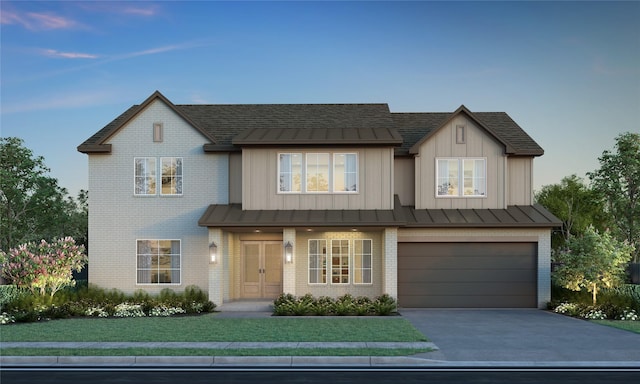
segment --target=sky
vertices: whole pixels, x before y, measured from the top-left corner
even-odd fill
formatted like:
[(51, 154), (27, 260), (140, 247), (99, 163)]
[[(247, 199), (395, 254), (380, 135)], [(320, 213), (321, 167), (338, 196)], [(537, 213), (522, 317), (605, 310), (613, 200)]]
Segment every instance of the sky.
[(387, 103), (392, 112), (452, 112), (463, 104), (473, 112), (506, 111), (546, 152), (534, 161), (534, 189), (560, 182), (563, 177), (575, 174), (581, 177), (599, 168), (598, 158), (604, 150), (613, 150), (616, 136), (624, 132), (640, 132), (640, 2), (543, 2), (509, 1), (438, 2), (430, 1), (396, 2), (339, 1), (297, 2), (245, 1), (137, 2), (0, 1), (0, 137), (18, 136), (36, 156), (43, 156), (52, 176), (74, 197), (80, 189), (88, 189), (88, 159), (76, 147), (131, 106), (142, 102), (157, 89), (175, 104), (318, 103)]

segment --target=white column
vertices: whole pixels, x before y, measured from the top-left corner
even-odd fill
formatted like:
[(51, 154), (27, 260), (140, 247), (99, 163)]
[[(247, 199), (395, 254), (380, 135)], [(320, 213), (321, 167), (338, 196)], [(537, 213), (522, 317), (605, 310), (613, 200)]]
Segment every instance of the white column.
[[(283, 228), (283, 293), (289, 293), (295, 295), (296, 293), (296, 266), (299, 262), (299, 257), (304, 257), (296, 252), (297, 247), (296, 240), (296, 232), (295, 228)], [(293, 254), (291, 263), (287, 263), (284, 257), (284, 245), (290, 242), (293, 246)]]
[(397, 228), (386, 228), (384, 231), (384, 237), (383, 242), (384, 244), (382, 265), (383, 271), (383, 294), (385, 293), (397, 300)]
[(537, 291), (538, 300), (537, 304), (539, 309), (545, 309), (548, 302), (551, 301), (551, 229), (543, 229), (539, 235), (538, 242), (538, 276)]

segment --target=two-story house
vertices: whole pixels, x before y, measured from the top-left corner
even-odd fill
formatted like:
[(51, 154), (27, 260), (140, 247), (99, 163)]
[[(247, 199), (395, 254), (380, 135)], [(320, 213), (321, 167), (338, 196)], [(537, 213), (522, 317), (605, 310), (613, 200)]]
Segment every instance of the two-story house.
[(550, 231), (560, 221), (532, 200), (533, 159), (544, 152), (506, 113), (473, 113), (463, 106), (446, 113), (391, 113), (386, 104), (189, 105), (175, 105), (157, 91), (142, 103), (129, 109), (77, 147), (89, 157), (89, 283), (130, 292), (141, 289), (154, 293), (168, 287), (179, 291), (192, 284), (204, 289), (215, 304), (244, 299), (274, 298), (282, 293), (339, 296), (345, 294), (375, 296), (386, 293), (398, 299), (400, 307), (543, 307), (550, 298)]

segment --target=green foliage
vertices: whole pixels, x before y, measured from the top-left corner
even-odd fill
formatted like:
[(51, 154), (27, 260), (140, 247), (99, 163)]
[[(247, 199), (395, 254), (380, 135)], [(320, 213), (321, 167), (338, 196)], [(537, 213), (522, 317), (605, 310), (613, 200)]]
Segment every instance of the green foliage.
[(42, 157), (34, 155), (24, 144), (23, 140), (15, 137), (0, 138), (0, 250), (8, 250), (21, 244), (42, 239), (51, 240), (55, 238), (73, 236), (82, 244), (86, 244), (88, 216), (86, 206), (86, 191), (81, 191), (76, 202), (65, 189), (59, 186), (57, 180), (47, 175), (50, 170), (46, 166)]
[(91, 316), (96, 317), (111, 317), (169, 316), (186, 313), (191, 314), (212, 312), (215, 308), (215, 304), (209, 301), (206, 293), (196, 286), (188, 286), (183, 293), (177, 293), (171, 290), (163, 290), (159, 295), (153, 296), (141, 290), (137, 291), (132, 295), (127, 295), (116, 289), (107, 290), (91, 285), (87, 286), (83, 285), (75, 289), (67, 288), (54, 297), (33, 294), (25, 290), (20, 294), (11, 296), (3, 308), (9, 316), (13, 316), (16, 322), (28, 322), (59, 318)]
[(640, 261), (640, 134), (627, 132), (616, 137), (615, 152), (605, 150), (599, 159), (600, 169), (588, 174), (592, 182), (593, 188), (605, 198), (607, 211), (613, 216), (615, 223), (613, 230), (619, 239), (625, 239), (635, 247), (634, 258), (635, 262)]
[(547, 209), (562, 221), (561, 231), (552, 233), (552, 246), (553, 250), (563, 249), (571, 237), (581, 236), (590, 225), (594, 225), (597, 230), (602, 232), (611, 225), (611, 218), (605, 210), (603, 197), (596, 191), (585, 185), (582, 179), (574, 175), (562, 179), (561, 184), (545, 185), (536, 195), (536, 201)]
[(20, 289), (14, 285), (0, 285), (0, 313), (2, 312), (7, 304), (13, 301), (18, 299), (20, 295), (24, 294), (24, 291)]
[(395, 300), (387, 294), (381, 295), (373, 300), (363, 296), (355, 298), (349, 293), (335, 299), (324, 296), (315, 299), (310, 293), (298, 298), (290, 294), (281, 294), (274, 302), (274, 314), (278, 316), (307, 316), (311, 315), (320, 316), (385, 316), (390, 315), (397, 311), (397, 306)]
[(2, 276), (8, 279), (18, 287), (28, 289), (34, 294), (38, 293), (43, 296), (48, 293), (52, 296), (63, 287), (74, 284), (72, 272), (81, 270), (87, 262), (87, 257), (84, 252), (84, 245), (77, 246), (73, 238), (69, 237), (62, 239), (57, 239), (51, 244), (42, 239), (39, 243), (31, 242), (12, 249), (7, 253), (0, 250), (0, 265), (2, 269)]
[(593, 304), (595, 305), (598, 291), (604, 288), (611, 288), (624, 283), (626, 265), (631, 257), (632, 247), (615, 239), (607, 232), (600, 234), (593, 227), (589, 227), (581, 237), (571, 238), (568, 243), (567, 250), (556, 254), (556, 260), (559, 264), (551, 276), (556, 283), (566, 288), (576, 291), (586, 288), (588, 292), (592, 293)]

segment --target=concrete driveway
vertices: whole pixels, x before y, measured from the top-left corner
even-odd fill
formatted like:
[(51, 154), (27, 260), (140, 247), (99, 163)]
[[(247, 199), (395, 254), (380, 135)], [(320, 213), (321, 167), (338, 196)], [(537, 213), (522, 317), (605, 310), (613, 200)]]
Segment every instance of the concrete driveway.
[(487, 361), (554, 362), (640, 362), (640, 334), (613, 328), (537, 309), (403, 309), (399, 312), (441, 349), (441, 350), (419, 355), (422, 358), (454, 362), (458, 361), (479, 362)]

